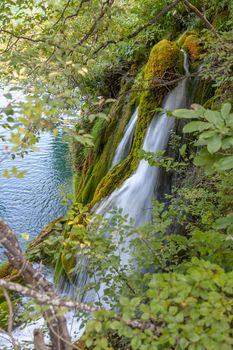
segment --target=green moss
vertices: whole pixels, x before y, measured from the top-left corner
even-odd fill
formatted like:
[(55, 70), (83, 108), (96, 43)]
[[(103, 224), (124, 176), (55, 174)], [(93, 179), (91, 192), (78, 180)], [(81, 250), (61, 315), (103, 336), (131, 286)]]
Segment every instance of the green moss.
[(185, 32), (185, 33), (181, 35), (177, 41), (177, 45), (187, 51), (191, 60), (194, 61), (198, 60), (200, 58), (201, 50), (202, 52), (202, 47), (201, 42), (198, 36), (195, 32)]
[(107, 173), (111, 166), (115, 151), (122, 137), (125, 128), (135, 106), (135, 100), (136, 99), (124, 94), (124, 92), (130, 89), (132, 84), (125, 84), (121, 91), (122, 96), (118, 100), (114, 105), (110, 113), (110, 121), (107, 127), (103, 130), (101, 130), (101, 148), (99, 143), (98, 151), (92, 159), (86, 163), (83, 170), (82, 177), (79, 189), (77, 195), (77, 201), (81, 202), (85, 204), (89, 203), (92, 199), (97, 186), (101, 180)]
[(62, 235), (65, 222), (64, 218), (58, 218), (49, 223), (40, 233), (35, 239), (31, 241), (26, 252), (28, 259), (33, 262), (38, 261), (43, 261), (44, 264), (52, 266), (55, 266), (56, 262), (56, 258), (61, 248), (61, 244), (59, 239)]

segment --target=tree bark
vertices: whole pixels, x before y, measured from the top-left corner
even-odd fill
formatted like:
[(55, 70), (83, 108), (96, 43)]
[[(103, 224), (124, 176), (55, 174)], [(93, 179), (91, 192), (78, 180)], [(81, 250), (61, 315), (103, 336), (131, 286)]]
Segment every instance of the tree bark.
[(44, 337), (42, 332), (41, 330), (36, 328), (33, 333), (34, 337), (34, 342), (35, 350), (47, 350), (47, 348), (44, 341)]

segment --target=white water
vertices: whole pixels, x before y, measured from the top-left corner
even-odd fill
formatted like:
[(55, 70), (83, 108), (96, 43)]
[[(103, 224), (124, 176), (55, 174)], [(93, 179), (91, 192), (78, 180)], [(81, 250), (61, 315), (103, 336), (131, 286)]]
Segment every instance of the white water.
[[(131, 177), (126, 180), (120, 188), (115, 190), (110, 196), (102, 201), (96, 211), (97, 214), (103, 214), (108, 217), (108, 213), (113, 207), (117, 207), (123, 209), (123, 215), (127, 215), (135, 221), (135, 225), (138, 226), (151, 220), (151, 199), (155, 197), (157, 191), (159, 176), (159, 167), (151, 167), (147, 161), (141, 160), (135, 173)], [(188, 77), (186, 78), (180, 81), (176, 88), (173, 89), (166, 97), (163, 102), (162, 106), (164, 110), (159, 115), (155, 115), (146, 134), (143, 145), (143, 150), (150, 152), (157, 152), (165, 149), (167, 145), (170, 133), (174, 125), (174, 118), (168, 117), (166, 111), (170, 111), (187, 106), (187, 85)], [(184, 52), (184, 68), (187, 76), (189, 75), (188, 64), (188, 59), (186, 54)]]
[(132, 143), (133, 138), (137, 120), (138, 116), (138, 107), (133, 114), (131, 118), (126, 127), (126, 129), (123, 137), (117, 148), (113, 159), (112, 166), (113, 166), (117, 164), (122, 160), (129, 154)]

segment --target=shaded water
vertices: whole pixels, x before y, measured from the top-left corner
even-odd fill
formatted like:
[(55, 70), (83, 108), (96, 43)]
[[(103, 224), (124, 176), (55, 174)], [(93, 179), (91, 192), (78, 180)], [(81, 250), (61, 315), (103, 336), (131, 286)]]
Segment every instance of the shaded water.
[[(15, 166), (20, 170), (26, 170), (27, 172), (23, 179), (0, 177), (0, 215), (12, 228), (16, 233), (21, 245), (24, 246), (25, 242), (20, 235), (26, 232), (30, 234), (30, 239), (36, 236), (46, 224), (58, 217), (63, 216), (66, 212), (67, 208), (61, 205), (59, 187), (62, 186), (66, 192), (72, 192), (72, 176), (71, 165), (69, 155), (68, 145), (62, 142), (63, 133), (60, 129), (57, 138), (51, 132), (44, 132), (41, 136), (38, 146), (39, 150), (31, 153), (22, 158), (16, 158), (14, 161), (8, 158), (0, 163), (1, 169), (11, 168)], [(6, 100), (0, 96), (0, 107), (5, 106)], [(4, 144), (0, 139), (0, 154), (3, 155)], [(8, 132), (0, 126), (0, 135), (7, 135)], [(3, 250), (0, 246), (0, 261), (3, 261)]]
[(116, 165), (117, 164), (122, 160), (129, 154), (132, 143), (133, 138), (137, 120), (138, 116), (138, 107), (133, 114), (130, 120), (127, 125), (122, 139), (117, 148), (113, 159), (112, 166)]

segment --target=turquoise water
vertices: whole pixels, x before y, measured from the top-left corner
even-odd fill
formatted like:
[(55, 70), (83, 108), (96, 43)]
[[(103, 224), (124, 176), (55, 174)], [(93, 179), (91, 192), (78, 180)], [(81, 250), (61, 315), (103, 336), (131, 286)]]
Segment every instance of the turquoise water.
[[(50, 132), (43, 133), (38, 144), (39, 150), (26, 155), (25, 158), (19, 158), (12, 160), (8, 158), (0, 163), (1, 169), (10, 168), (15, 165), (20, 170), (26, 170), (27, 172), (23, 179), (0, 177), (0, 215), (11, 227), (16, 233), (22, 247), (24, 248), (26, 244), (21, 235), (26, 232), (29, 233), (31, 239), (36, 236), (47, 223), (56, 218), (65, 214), (67, 209), (61, 203), (60, 186), (63, 187), (62, 191), (69, 193), (72, 191), (72, 173), (69, 155), (68, 145), (62, 142), (63, 131), (61, 129), (56, 137)], [(3, 250), (0, 245), (0, 261), (4, 260)], [(0, 139), (0, 154), (2, 154), (4, 147), (3, 143)], [(7, 133), (0, 125), (0, 135)]]

